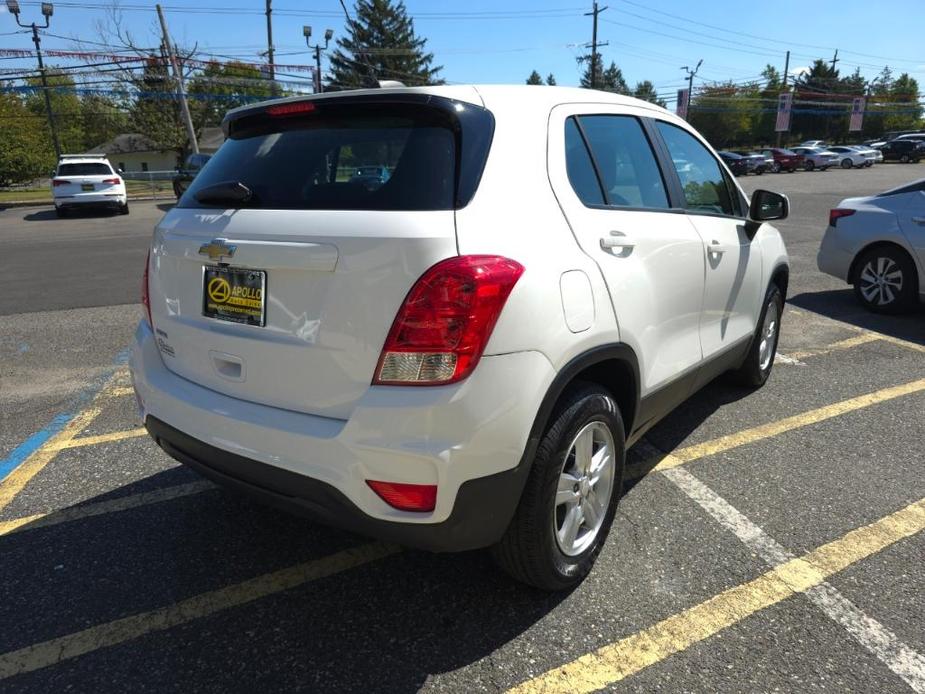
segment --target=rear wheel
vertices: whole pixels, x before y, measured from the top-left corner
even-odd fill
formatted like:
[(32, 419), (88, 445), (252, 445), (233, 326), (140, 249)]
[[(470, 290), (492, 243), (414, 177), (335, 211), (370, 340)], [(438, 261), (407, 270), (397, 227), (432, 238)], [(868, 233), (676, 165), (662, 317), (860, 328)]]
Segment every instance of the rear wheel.
[(910, 157), (906, 154), (904, 154), (900, 156), (900, 162), (905, 163), (909, 163), (910, 159)]
[(906, 252), (896, 246), (883, 246), (866, 251), (858, 261), (854, 285), (855, 294), (860, 302), (871, 311), (890, 314), (902, 313), (912, 308), (917, 292), (917, 282), (914, 264)]
[(852, 168), (853, 164), (852, 160), (849, 158), (844, 158), (841, 163), (841, 167), (844, 169), (848, 169)]
[(773, 366), (780, 330), (781, 319), (784, 303), (783, 297), (778, 286), (772, 284), (766, 295), (763, 308), (753, 340), (746, 358), (741, 367), (732, 374), (734, 380), (742, 385), (753, 387), (760, 387), (767, 381)]
[(774, 162), (771, 167), (771, 171), (774, 173), (780, 173), (781, 169), (781, 165), (777, 162)]
[(815, 168), (815, 164), (811, 161), (807, 161), (806, 163), (805, 161), (804, 167), (806, 171), (811, 171)]
[(56, 206), (55, 209), (56, 216), (59, 218), (63, 218), (67, 216), (67, 211), (65, 208)]
[(493, 557), (505, 571), (518, 580), (545, 590), (563, 590), (575, 586), (590, 572), (610, 529), (622, 489), (625, 454), (625, 433), (617, 404), (606, 390), (594, 384), (576, 382), (564, 394), (537, 449), (528, 481), (513, 520), (499, 544), (492, 548)]

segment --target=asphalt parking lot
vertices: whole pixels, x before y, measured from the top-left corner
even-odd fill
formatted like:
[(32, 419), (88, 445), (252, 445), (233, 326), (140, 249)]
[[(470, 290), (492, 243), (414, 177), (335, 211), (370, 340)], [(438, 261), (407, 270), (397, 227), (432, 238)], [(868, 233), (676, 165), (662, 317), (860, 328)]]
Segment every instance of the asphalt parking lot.
[(653, 692), (925, 692), (925, 475), (925, 313), (896, 317), (872, 316), (856, 306), (849, 288), (815, 270), (815, 254), (831, 207), (844, 197), (869, 194), (925, 176), (925, 165), (879, 165), (872, 169), (769, 175), (739, 179), (748, 192), (763, 186), (790, 195), (793, 216), (779, 225), (791, 253), (792, 271), (778, 362), (767, 386), (753, 393), (716, 381), (667, 418), (634, 449), (615, 527), (591, 577), (570, 594), (550, 595), (522, 587), (499, 573), (484, 552), (439, 556), (394, 547), (290, 517), (219, 490), (165, 456), (141, 431), (123, 359), (140, 313), (138, 290), (150, 228), (163, 209), (136, 202), (129, 217), (89, 215), (62, 221), (40, 208), (0, 210), (0, 625), (0, 691), (228, 691)]

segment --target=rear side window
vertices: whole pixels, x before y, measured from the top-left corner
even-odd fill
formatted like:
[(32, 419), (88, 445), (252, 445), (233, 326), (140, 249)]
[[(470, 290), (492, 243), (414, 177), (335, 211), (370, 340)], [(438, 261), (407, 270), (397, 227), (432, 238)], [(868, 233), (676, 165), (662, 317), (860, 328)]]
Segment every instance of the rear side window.
[(104, 175), (110, 175), (113, 173), (111, 168), (108, 164), (91, 162), (87, 163), (72, 163), (60, 164), (58, 168), (58, 176), (81, 176)]
[(632, 116), (600, 115), (579, 116), (577, 121), (587, 141), (607, 206), (666, 209), (669, 205), (666, 189), (653, 151), (640, 122)]
[(180, 207), (205, 207), (195, 199), (196, 192), (221, 182), (240, 181), (252, 191), (254, 197), (245, 206), (272, 209), (374, 210), (449, 210), (463, 203), (459, 185), (460, 168), (467, 167), (471, 174), (471, 159), (476, 155), (480, 176), (492, 133), (469, 134), (451, 111), (418, 104), (386, 103), (358, 103), (339, 99), (328, 103), (320, 102), (308, 112), (297, 115), (272, 116), (263, 111), (247, 114), (229, 124), (229, 137), (180, 200)]
[(685, 201), (685, 208), (694, 211), (719, 214), (739, 215), (739, 207), (721, 167), (716, 159), (703, 144), (685, 130), (662, 121), (657, 121), (657, 127), (665, 142), (679, 177)]
[(604, 205), (605, 201), (601, 187), (587, 148), (573, 117), (566, 121), (565, 137), (567, 174), (574, 191), (581, 201), (586, 205)]

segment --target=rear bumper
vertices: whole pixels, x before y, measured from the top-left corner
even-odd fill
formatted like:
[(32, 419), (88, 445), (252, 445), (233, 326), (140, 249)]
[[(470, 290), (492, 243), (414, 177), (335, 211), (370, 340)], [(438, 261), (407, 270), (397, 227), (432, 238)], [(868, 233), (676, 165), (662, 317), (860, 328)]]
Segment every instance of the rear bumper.
[(71, 196), (57, 196), (53, 197), (54, 205), (59, 208), (65, 207), (92, 206), (102, 207), (109, 206), (119, 206), (124, 205), (127, 201), (127, 194), (124, 192), (78, 194)]
[[(171, 456), (219, 482), (298, 513), (365, 534), (431, 550), (454, 551), (486, 546), (500, 539), (516, 509), (532, 456), (530, 435), (538, 410), (555, 374), (543, 354), (528, 352), (484, 357), (471, 377), (456, 385), (441, 387), (370, 387), (346, 421), (279, 409), (234, 398), (195, 384), (167, 370), (148, 324), (139, 324), (131, 358), (132, 376), (147, 430)], [(437, 503), (433, 513), (401, 512), (387, 505), (365, 484), (367, 479), (438, 485)]]

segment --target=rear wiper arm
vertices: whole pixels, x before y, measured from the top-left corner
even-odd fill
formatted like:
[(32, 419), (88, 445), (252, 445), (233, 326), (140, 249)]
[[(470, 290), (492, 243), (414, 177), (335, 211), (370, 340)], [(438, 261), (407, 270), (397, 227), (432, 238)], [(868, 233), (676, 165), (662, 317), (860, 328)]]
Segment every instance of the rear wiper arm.
[(195, 199), (201, 203), (247, 203), (253, 201), (254, 195), (251, 189), (241, 182), (236, 180), (230, 180), (216, 183), (205, 187), (197, 191), (194, 195)]

